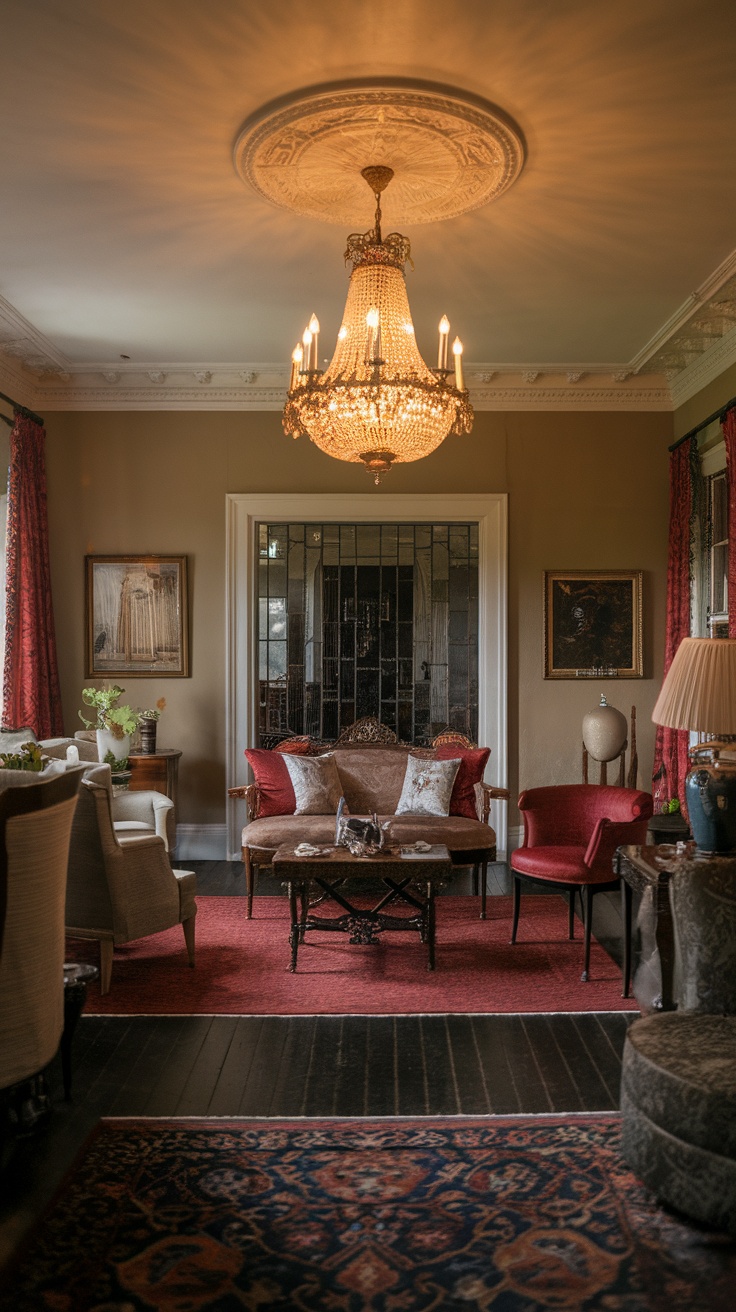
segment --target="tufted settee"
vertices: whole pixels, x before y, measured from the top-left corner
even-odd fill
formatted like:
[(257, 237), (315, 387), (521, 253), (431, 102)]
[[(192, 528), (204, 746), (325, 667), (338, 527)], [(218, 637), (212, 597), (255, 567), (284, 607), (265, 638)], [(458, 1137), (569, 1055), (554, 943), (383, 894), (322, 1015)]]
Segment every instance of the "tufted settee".
[[(495, 860), (496, 836), (489, 822), (491, 800), (509, 798), (508, 790), (493, 787), (480, 780), (475, 786), (475, 815), (461, 814), (434, 816), (395, 813), (401, 795), (409, 754), (432, 757), (435, 753), (395, 742), (363, 742), (342, 739), (328, 749), (333, 752), (346, 805), (351, 815), (367, 817), (375, 813), (381, 822), (391, 821), (387, 841), (393, 846), (421, 841), (446, 845), (456, 866), (473, 867), (475, 892), (481, 892), (481, 918), (485, 918), (486, 873), (488, 862)], [(270, 866), (275, 851), (281, 844), (307, 842), (322, 845), (334, 843), (336, 814), (262, 814), (258, 784), (229, 789), (231, 796), (245, 799), (247, 806), (247, 822), (242, 831), (242, 852), (245, 869), (248, 917), (252, 916), (252, 897), (258, 868)], [(446, 759), (454, 754), (452, 740), (437, 748)], [(457, 735), (457, 755), (461, 756), (468, 741)]]

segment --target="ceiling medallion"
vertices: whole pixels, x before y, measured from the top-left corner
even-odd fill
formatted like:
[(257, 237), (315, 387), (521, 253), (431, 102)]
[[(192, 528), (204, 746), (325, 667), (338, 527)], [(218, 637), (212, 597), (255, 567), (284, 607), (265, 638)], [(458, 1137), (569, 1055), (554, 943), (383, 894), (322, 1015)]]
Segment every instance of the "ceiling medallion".
[(502, 195), (518, 177), (525, 160), (525, 145), (520, 129), (498, 107), (458, 89), (415, 80), (390, 78), (346, 82), (315, 87), (269, 103), (245, 121), (234, 148), (234, 162), (239, 175), (269, 201), (303, 215), (343, 226), (357, 226), (365, 212), (365, 192), (360, 173), (367, 161), (378, 160), (397, 175), (391, 191), (391, 218), (394, 223), (419, 224), (452, 218), (484, 205)]

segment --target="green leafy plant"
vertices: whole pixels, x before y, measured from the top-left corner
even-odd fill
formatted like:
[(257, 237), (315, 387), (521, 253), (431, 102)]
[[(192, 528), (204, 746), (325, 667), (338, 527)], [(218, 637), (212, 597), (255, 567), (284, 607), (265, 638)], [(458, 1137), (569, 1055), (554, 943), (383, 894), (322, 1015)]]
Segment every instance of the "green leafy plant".
[(129, 758), (116, 759), (112, 751), (108, 751), (104, 758), (104, 762), (110, 765), (113, 774), (122, 772), (127, 770), (129, 763)]
[(677, 814), (680, 810), (680, 803), (678, 798), (672, 798), (674, 799), (665, 800), (662, 805), (662, 814)]
[(35, 743), (29, 741), (21, 746), (19, 752), (6, 755), (0, 758), (0, 767), (11, 770), (34, 772), (41, 772), (43, 768), (43, 762), (39, 746)]
[(139, 718), (130, 706), (121, 706), (115, 705), (125, 689), (115, 684), (112, 688), (100, 689), (90, 687), (82, 689), (82, 699), (86, 705), (94, 709), (96, 716), (95, 720), (88, 720), (80, 710), (79, 717), (87, 729), (105, 729), (112, 733), (114, 737), (120, 738), (135, 731)]

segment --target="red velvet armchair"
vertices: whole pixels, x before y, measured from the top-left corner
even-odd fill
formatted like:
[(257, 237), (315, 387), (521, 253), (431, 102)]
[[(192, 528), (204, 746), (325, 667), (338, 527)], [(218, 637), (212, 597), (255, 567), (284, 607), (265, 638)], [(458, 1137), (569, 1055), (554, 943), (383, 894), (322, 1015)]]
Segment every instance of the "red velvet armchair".
[(593, 895), (598, 891), (618, 889), (619, 881), (613, 874), (613, 858), (618, 845), (645, 843), (648, 820), (653, 811), (652, 796), (647, 793), (615, 786), (575, 784), (544, 787), (525, 791), (518, 799), (524, 822), (524, 844), (511, 855), (510, 865), (514, 876), (512, 943), (516, 941), (523, 879), (555, 887), (569, 893), (569, 939), (574, 938), (574, 894), (580, 889), (583, 906), (584, 932), (584, 965), (582, 980), (588, 980)]

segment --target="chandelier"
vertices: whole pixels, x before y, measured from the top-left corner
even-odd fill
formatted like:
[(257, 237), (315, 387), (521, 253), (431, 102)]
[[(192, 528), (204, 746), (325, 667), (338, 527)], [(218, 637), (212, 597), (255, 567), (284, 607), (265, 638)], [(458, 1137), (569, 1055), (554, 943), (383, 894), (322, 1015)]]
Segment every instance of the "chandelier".
[(295, 438), (306, 436), (329, 456), (361, 464), (373, 475), (376, 485), (394, 464), (416, 461), (432, 453), (449, 435), (470, 432), (474, 416), (463, 381), (461, 341), (456, 337), (452, 346), (452, 366), (449, 362), (449, 323), (445, 315), (440, 322), (437, 369), (430, 369), (421, 357), (415, 339), (404, 275), (405, 262), (411, 263), (409, 239), (397, 232), (381, 235), (381, 195), (394, 175), (392, 168), (371, 165), (360, 172), (374, 193), (376, 204), (374, 227), (367, 232), (348, 235), (345, 259), (353, 264), (344, 314), (332, 360), (323, 372), (319, 367), (319, 322), (314, 314), (293, 354), (289, 391), (283, 417), (284, 431)]

